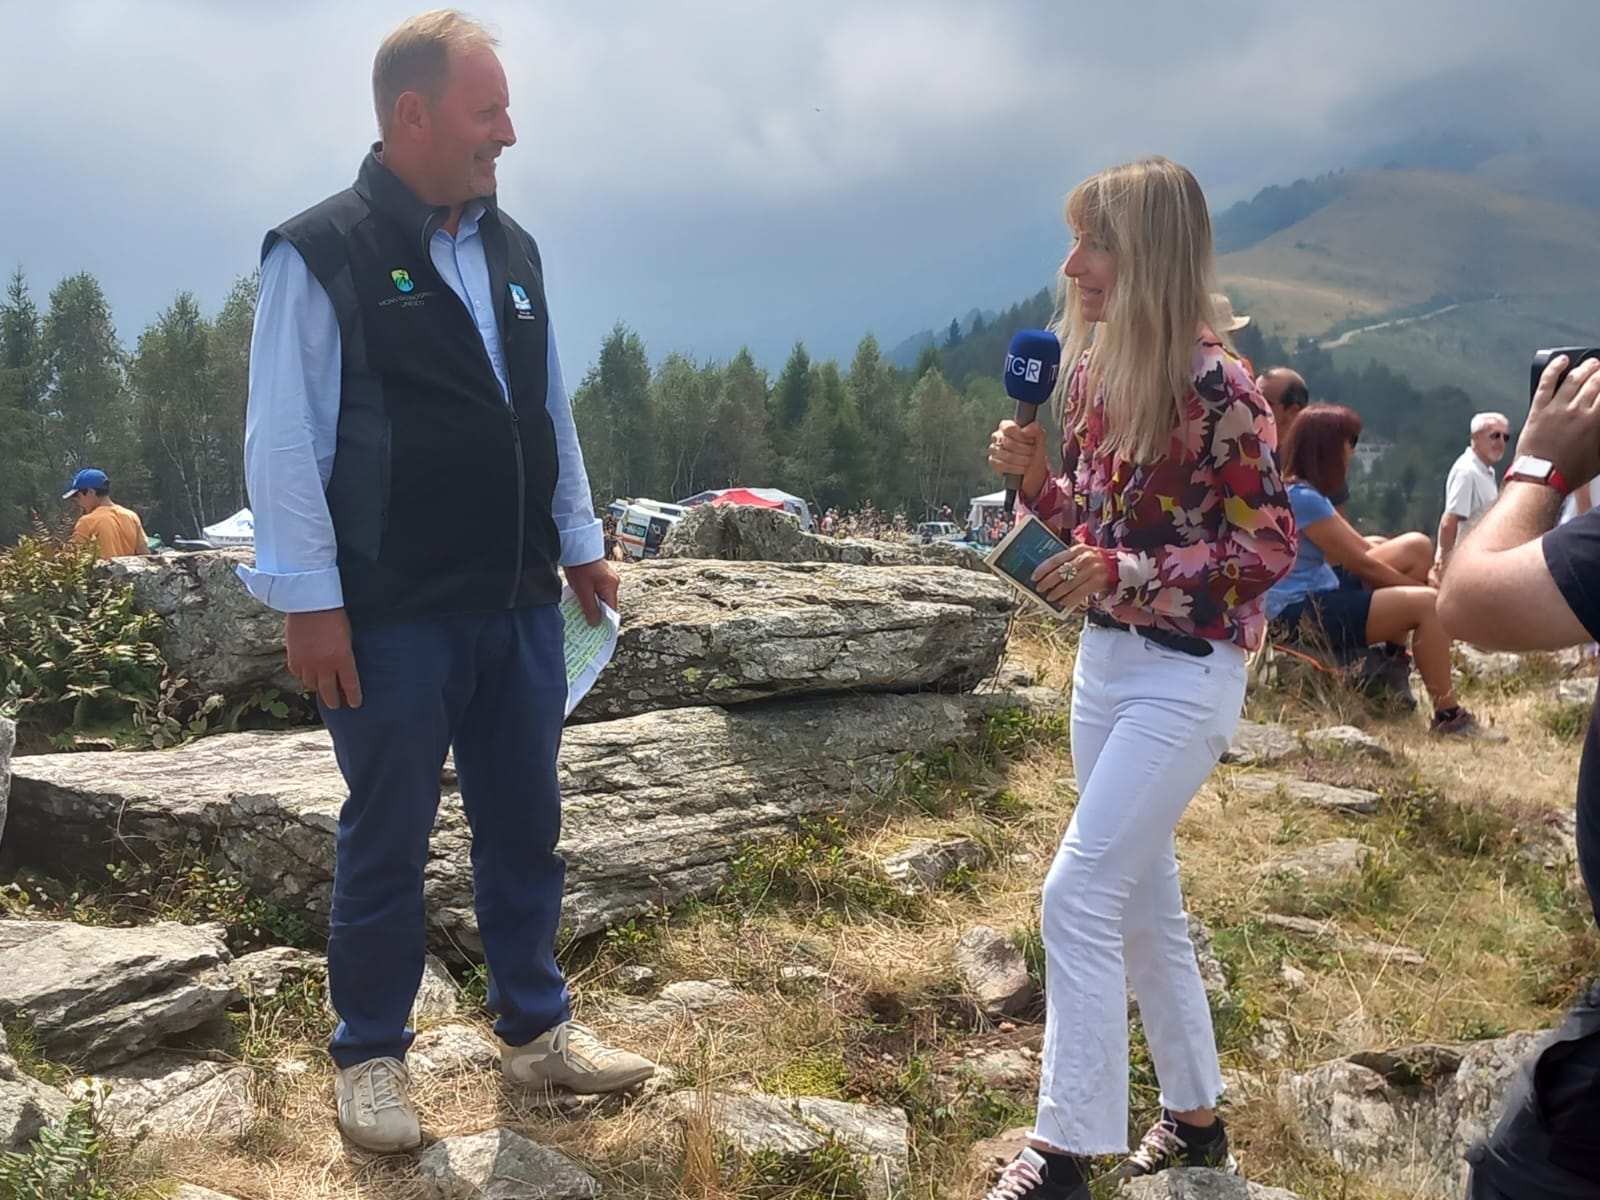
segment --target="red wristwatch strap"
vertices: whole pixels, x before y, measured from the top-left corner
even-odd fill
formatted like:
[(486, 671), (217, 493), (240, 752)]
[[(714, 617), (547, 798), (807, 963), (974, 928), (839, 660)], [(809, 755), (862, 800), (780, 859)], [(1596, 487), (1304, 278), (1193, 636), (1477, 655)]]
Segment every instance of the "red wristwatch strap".
[(1530, 482), (1553, 488), (1564, 499), (1570, 495), (1574, 489), (1566, 480), (1563, 474), (1557, 468), (1552, 468), (1548, 476), (1542, 479), (1536, 476), (1520, 472), (1512, 472), (1507, 474), (1507, 481)]

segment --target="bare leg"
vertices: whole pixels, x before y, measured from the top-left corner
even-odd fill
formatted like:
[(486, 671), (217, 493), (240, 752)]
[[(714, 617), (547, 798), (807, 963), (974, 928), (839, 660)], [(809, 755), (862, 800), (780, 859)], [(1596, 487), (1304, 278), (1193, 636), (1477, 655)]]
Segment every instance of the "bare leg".
[(1425, 585), (1433, 562), (1433, 543), (1424, 533), (1410, 532), (1368, 547), (1373, 557), (1417, 582)]
[(1395, 642), (1403, 645), (1410, 633), (1413, 658), (1436, 710), (1448, 709), (1457, 704), (1451, 674), (1450, 639), (1438, 619), (1436, 609), (1436, 589), (1420, 587), (1378, 589), (1373, 593), (1367, 628), (1369, 642)]

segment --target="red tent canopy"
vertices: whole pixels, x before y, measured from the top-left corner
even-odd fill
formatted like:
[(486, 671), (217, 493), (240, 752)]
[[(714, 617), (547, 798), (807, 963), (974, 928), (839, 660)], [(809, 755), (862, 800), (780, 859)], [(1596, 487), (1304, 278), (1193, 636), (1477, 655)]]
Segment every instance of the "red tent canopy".
[(747, 506), (771, 509), (783, 509), (782, 501), (761, 496), (745, 488), (730, 489), (715, 497), (709, 503), (716, 505), (730, 505)]

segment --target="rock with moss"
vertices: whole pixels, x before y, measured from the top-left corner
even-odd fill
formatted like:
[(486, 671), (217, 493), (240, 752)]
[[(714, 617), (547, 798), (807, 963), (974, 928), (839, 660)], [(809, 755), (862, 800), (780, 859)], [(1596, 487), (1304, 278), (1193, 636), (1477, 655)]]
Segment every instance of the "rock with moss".
[(417, 1173), (427, 1195), (435, 1200), (579, 1200), (600, 1195), (600, 1183), (569, 1158), (508, 1129), (500, 1128), (480, 1133), (448, 1137), (434, 1143), (418, 1158)]
[[(1055, 713), (1061, 698), (1040, 689), (1029, 693), (856, 696), (734, 708), (688, 708), (575, 727), (565, 735), (559, 768), (564, 796), (562, 851), (568, 863), (563, 919), (574, 934), (584, 935), (716, 890), (745, 846), (794, 831), (801, 817), (843, 813), (902, 777), (907, 757), (980, 740), (987, 716), (1005, 709)], [(325, 730), (216, 735), (168, 752), (33, 755), (17, 761), (12, 800), (13, 846), (23, 862), (69, 875), (101, 870), (109, 859), (130, 854), (154, 861), (175, 848), (194, 847), (266, 904), (325, 931), (332, 884), (335, 832), (346, 789)], [(435, 950), (446, 957), (478, 952), (467, 826), (453, 780), (440, 807), (424, 876)]]
[(87, 926), (64, 921), (0, 920), (0, 1019), (25, 1022), (41, 1058), (97, 1069), (127, 1062), (173, 1038), (222, 1017), (239, 994), (230, 969), (230, 956), (220, 927), (159, 923), (134, 929)]
[(13, 721), (0, 716), (0, 841), (3, 838), (7, 815), (11, 776), (10, 765), (16, 742), (16, 727)]
[[(838, 1189), (841, 1182), (857, 1184), (871, 1200), (894, 1200), (906, 1194), (909, 1178), (909, 1128), (905, 1112), (897, 1107), (873, 1106), (817, 1097), (781, 1098), (769, 1095), (679, 1090), (663, 1098), (666, 1109), (687, 1125), (706, 1121), (712, 1133), (739, 1158), (781, 1178), (769, 1182), (797, 1182), (811, 1176), (816, 1183)], [(837, 1173), (850, 1173), (854, 1179), (840, 1182)]]

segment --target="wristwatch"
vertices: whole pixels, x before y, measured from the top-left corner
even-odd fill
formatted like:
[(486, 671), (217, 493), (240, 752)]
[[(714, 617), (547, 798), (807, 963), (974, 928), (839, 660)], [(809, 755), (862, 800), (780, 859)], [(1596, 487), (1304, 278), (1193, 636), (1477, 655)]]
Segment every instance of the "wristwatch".
[(1553, 488), (1564, 498), (1570, 494), (1573, 489), (1558, 469), (1547, 459), (1530, 455), (1521, 455), (1514, 460), (1505, 476), (1506, 482), (1515, 481), (1530, 482)]

